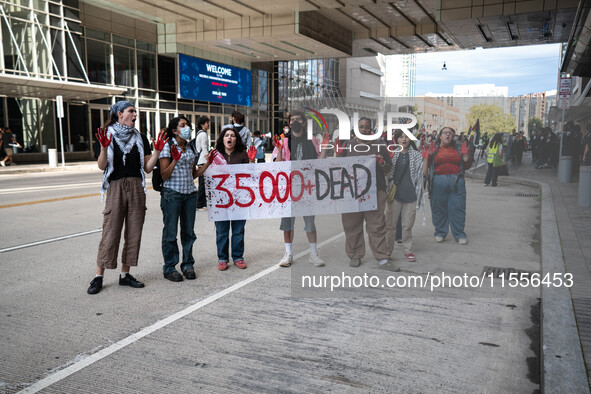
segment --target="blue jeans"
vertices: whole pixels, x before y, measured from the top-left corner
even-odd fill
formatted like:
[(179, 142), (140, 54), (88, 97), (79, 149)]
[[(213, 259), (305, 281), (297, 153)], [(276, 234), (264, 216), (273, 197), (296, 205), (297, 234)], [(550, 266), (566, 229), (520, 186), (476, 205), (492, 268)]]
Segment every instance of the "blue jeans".
[(433, 181), (433, 192), (430, 200), (432, 215), (432, 222), (435, 228), (434, 236), (447, 236), (450, 226), (453, 235), (455, 239), (467, 238), (464, 231), (466, 210), (466, 193), (464, 176), (459, 178), (457, 184), (457, 191), (454, 186), (457, 175), (435, 175)]
[(232, 260), (235, 262), (239, 260), (243, 260), (244, 248), (244, 232), (246, 220), (233, 220), (231, 221), (219, 221), (215, 222), (216, 232), (216, 238), (218, 261), (221, 262), (229, 262), (230, 228), (232, 229), (231, 243), (232, 251)]
[(180, 218), (180, 224), (181, 240), (183, 255), (181, 267), (181, 271), (192, 270), (195, 261), (192, 254), (193, 245), (196, 239), (194, 228), (197, 198), (197, 192), (189, 194), (182, 194), (168, 188), (163, 188), (161, 195), (161, 200), (160, 205), (163, 215), (163, 219), (164, 227), (162, 233), (162, 251), (164, 260), (163, 273), (166, 274), (176, 271), (175, 265), (179, 262), (179, 250), (177, 242), (177, 227)]

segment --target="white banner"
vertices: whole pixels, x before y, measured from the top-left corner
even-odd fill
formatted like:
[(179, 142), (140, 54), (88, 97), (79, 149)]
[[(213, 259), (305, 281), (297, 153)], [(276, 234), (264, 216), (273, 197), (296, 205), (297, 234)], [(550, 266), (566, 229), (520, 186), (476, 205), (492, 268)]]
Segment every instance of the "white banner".
[(368, 211), (377, 209), (376, 166), (376, 159), (371, 156), (357, 156), (359, 157), (332, 158), (311, 160), (210, 166), (205, 174), (209, 221), (216, 221), (250, 219), (261, 219)]

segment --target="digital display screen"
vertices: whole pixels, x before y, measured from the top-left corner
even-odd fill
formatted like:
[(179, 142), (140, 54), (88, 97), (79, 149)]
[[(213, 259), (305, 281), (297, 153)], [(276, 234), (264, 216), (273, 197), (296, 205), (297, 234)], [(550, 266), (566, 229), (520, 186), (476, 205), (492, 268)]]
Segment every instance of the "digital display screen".
[(181, 54), (179, 54), (179, 90), (181, 98), (212, 102), (251, 106), (252, 85), (251, 82), (251, 71), (244, 69), (201, 59)]

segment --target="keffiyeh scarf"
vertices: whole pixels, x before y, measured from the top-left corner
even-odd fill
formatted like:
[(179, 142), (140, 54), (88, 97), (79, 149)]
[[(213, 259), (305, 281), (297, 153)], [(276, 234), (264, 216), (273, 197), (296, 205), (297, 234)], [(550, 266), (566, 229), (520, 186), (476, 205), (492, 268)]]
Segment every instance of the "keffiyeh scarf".
[(140, 172), (142, 177), (142, 185), (146, 193), (145, 185), (144, 164), (144, 149), (141, 136), (138, 130), (132, 127), (128, 127), (117, 122), (108, 127), (107, 134), (108, 136), (112, 136), (112, 140), (107, 150), (107, 166), (104, 172), (103, 181), (101, 187), (101, 200), (104, 200), (104, 195), (109, 186), (109, 178), (114, 169), (114, 142), (118, 145), (119, 149), (123, 152), (123, 156), (122, 161), (125, 166), (127, 156), (134, 146), (137, 146), (140, 158), (141, 168)]

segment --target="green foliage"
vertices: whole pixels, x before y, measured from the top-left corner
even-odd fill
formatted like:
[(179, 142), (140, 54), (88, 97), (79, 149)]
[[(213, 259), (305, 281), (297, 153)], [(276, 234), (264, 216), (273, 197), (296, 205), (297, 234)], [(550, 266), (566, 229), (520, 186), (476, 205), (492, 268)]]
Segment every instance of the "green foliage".
[(530, 137), (534, 133), (540, 130), (543, 126), (543, 122), (540, 118), (536, 117), (533, 117), (528, 120), (528, 134)]
[(504, 113), (502, 109), (498, 106), (493, 104), (479, 104), (470, 107), (469, 111), (466, 116), (468, 123), (467, 127), (473, 126), (476, 122), (477, 119), (480, 119), (480, 129), (482, 136), (486, 131), (491, 136), (498, 132), (510, 132), (515, 126), (515, 120), (511, 115)]

